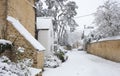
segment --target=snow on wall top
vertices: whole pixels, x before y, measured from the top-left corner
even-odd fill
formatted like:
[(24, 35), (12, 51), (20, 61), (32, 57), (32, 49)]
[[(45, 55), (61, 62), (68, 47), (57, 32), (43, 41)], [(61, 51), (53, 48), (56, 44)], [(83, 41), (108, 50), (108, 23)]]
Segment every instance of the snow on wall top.
[(52, 24), (52, 18), (48, 17), (37, 17), (37, 29), (49, 29)]
[(45, 50), (45, 48), (32, 36), (24, 27), (19, 21), (14, 18), (10, 16), (8, 16), (7, 19), (13, 26), (15, 28), (16, 28), (17, 31), (29, 42), (30, 42), (30, 43), (36, 50), (41, 51)]
[(94, 40), (90, 43), (100, 42), (102, 41), (115, 40), (120, 40), (120, 36), (115, 36), (111, 37), (103, 38), (99, 40)]
[(11, 44), (12, 44), (12, 42), (7, 40), (1, 39), (0, 40), (0, 44), (8, 44), (6, 43)]

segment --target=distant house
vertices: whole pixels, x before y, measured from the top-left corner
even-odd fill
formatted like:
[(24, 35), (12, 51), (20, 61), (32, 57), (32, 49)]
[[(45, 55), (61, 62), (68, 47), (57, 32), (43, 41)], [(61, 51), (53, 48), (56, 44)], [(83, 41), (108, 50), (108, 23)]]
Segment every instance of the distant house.
[(37, 17), (37, 23), (38, 37), (38, 41), (46, 48), (45, 55), (52, 54), (53, 48), (53, 41), (54, 43), (53, 38), (54, 40), (53, 29), (52, 18), (46, 17)]
[(35, 10), (33, 6), (34, 6), (35, 0), (0, 0), (0, 39), (5, 39), (9, 40), (14, 43), (14, 46), (16, 50), (20, 47), (25, 48), (25, 49), (24, 53), (19, 54), (15, 54), (15, 51), (12, 51), (12, 53), (8, 53), (8, 52), (3, 53), (3, 55), (6, 55), (10, 57), (13, 61), (17, 61), (19, 58), (20, 60), (26, 58), (33, 59), (33, 66), (39, 68), (43, 68), (43, 58), (44, 60), (43, 55), (44, 57), (43, 52), (43, 50), (45, 50), (43, 46), (34, 38), (35, 36)]

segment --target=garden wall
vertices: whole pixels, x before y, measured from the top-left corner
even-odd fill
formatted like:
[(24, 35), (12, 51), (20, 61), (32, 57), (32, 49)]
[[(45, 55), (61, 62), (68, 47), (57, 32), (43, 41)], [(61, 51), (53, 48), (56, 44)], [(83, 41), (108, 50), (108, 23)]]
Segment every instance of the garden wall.
[(103, 41), (99, 42), (91, 43), (87, 45), (87, 52), (101, 57), (108, 59), (113, 61), (120, 62), (120, 40), (109, 40), (107, 41)]

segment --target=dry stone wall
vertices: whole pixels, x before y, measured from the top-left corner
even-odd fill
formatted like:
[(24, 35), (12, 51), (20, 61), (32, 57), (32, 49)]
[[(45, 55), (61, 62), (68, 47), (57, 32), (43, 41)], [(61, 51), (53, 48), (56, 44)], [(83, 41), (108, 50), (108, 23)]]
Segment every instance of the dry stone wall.
[(11, 16), (19, 20), (30, 33), (34, 36), (35, 36), (35, 11), (33, 7), (29, 4), (30, 2), (33, 6), (34, 4), (33, 5), (34, 1), (35, 0), (8, 0), (8, 12), (7, 12), (9, 16)]
[(93, 43), (87, 45), (87, 49), (88, 53), (89, 53), (102, 57), (113, 61), (120, 62), (120, 40), (110, 40), (108, 41), (104, 41)]
[[(22, 35), (15, 29), (11, 23), (7, 22), (6, 18), (7, 16), (11, 16), (19, 20), (22, 25), (30, 32), (32, 36), (35, 36), (35, 9), (30, 5), (34, 5), (35, 0), (0, 0), (0, 34), (0, 38), (2, 37), (1, 32), (2, 34), (1, 30), (3, 30), (2, 26), (1, 25), (5, 25), (4, 26), (6, 25), (6, 36), (7, 36), (6, 38), (11, 41), (14, 42), (14, 51), (13, 49), (12, 53), (8, 52), (6, 52), (3, 54), (1, 55), (8, 55), (8, 57), (9, 57), (14, 61), (20, 60), (25, 58), (29, 58), (34, 60), (34, 62), (33, 66), (39, 68), (43, 68), (43, 60), (44, 62), (43, 58), (44, 60), (43, 56), (44, 58), (43, 52), (40, 52), (36, 51), (36, 50)], [(24, 53), (22, 53), (16, 54), (16, 51), (18, 47), (22, 47), (26, 49), (25, 50)]]
[(7, 0), (0, 0), (0, 38), (3, 38), (4, 33), (3, 35), (3, 33), (6, 28), (6, 19), (7, 9), (6, 11), (7, 8), (6, 3), (7, 5)]

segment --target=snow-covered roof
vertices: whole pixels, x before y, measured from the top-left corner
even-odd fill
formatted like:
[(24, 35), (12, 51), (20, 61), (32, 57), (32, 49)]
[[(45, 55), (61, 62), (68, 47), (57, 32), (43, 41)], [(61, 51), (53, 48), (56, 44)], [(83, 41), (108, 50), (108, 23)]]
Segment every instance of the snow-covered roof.
[(12, 42), (7, 40), (1, 39), (0, 40), (0, 44), (8, 44), (6, 43), (11, 44), (12, 44)]
[(30, 43), (36, 50), (41, 51), (45, 50), (45, 48), (32, 36), (24, 27), (19, 21), (14, 18), (10, 16), (8, 16), (7, 19), (19, 33), (29, 42), (30, 42)]
[(36, 21), (37, 25), (37, 29), (49, 29), (52, 24), (52, 18), (50, 17), (37, 17), (37, 23)]

